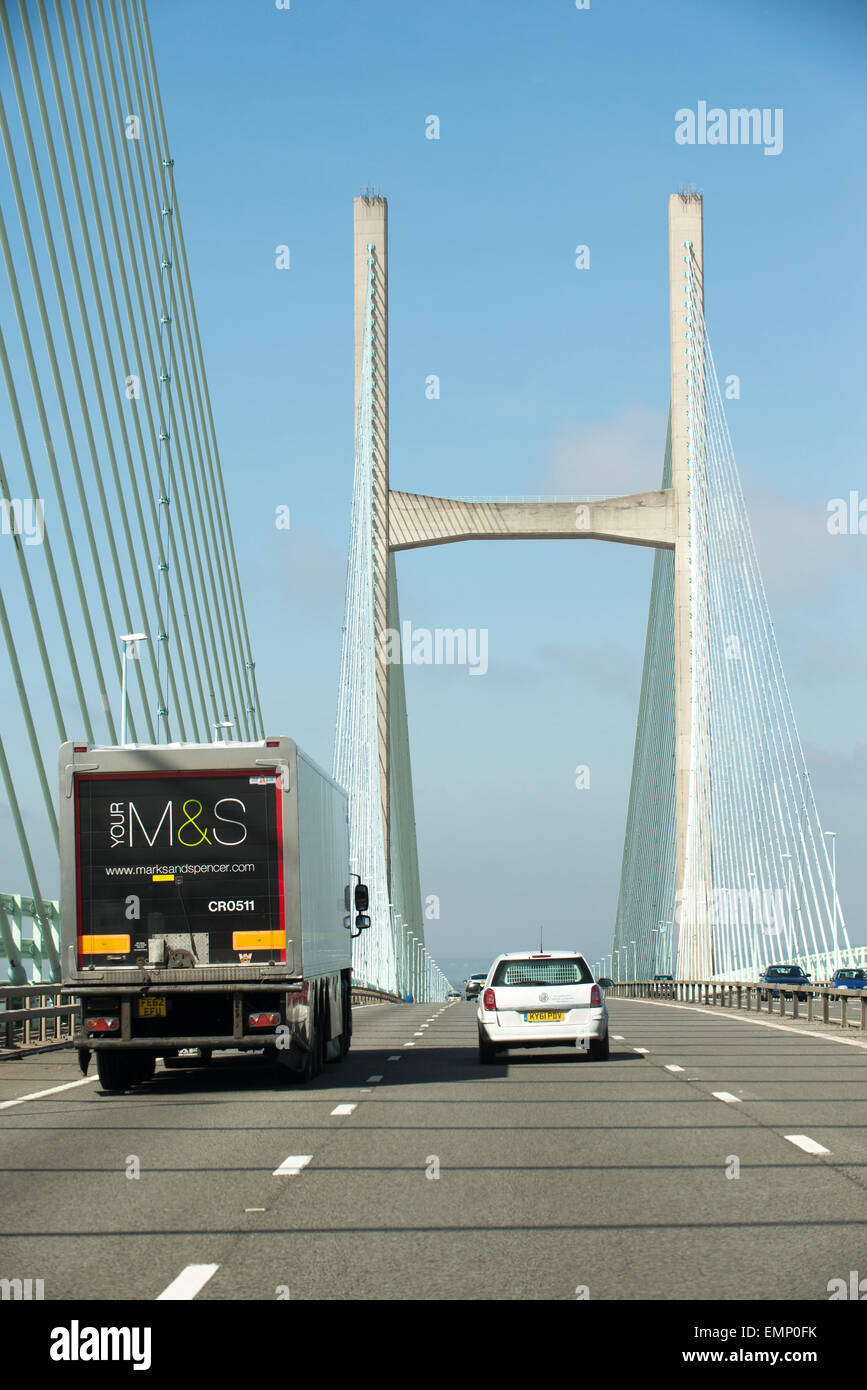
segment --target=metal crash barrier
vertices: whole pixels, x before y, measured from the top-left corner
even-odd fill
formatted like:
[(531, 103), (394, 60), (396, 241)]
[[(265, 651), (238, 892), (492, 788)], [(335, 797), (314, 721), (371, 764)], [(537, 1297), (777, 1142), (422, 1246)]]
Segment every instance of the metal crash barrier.
[[(806, 1021), (867, 1031), (867, 991), (852, 991), (812, 985), (763, 984), (758, 982), (704, 980), (640, 981), (619, 982), (607, 988), (605, 993), (614, 997), (644, 999), (666, 999), (673, 1002), (773, 1014), (782, 1018), (797, 1019), (803, 1017)], [(831, 1006), (834, 1001), (841, 1003), (839, 1017), (831, 1017)]]

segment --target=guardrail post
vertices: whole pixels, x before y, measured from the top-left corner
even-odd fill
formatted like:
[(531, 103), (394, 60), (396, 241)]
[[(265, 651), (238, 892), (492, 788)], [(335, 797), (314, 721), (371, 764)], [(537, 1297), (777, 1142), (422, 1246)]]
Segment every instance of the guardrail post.
[(841, 1028), (844, 1029), (847, 1027), (847, 1009), (848, 1001), (845, 994), (841, 994), (839, 1000), (841, 1008)]
[(867, 1030), (867, 999), (865, 999), (863, 991), (860, 994), (860, 1030), (863, 1031)]
[(809, 1022), (813, 1020), (813, 1006), (814, 994), (812, 990), (809, 990), (807, 998), (807, 1021)]
[(823, 990), (822, 995), (822, 1020), (824, 1024), (829, 1024), (829, 1005), (830, 1003), (828, 991)]

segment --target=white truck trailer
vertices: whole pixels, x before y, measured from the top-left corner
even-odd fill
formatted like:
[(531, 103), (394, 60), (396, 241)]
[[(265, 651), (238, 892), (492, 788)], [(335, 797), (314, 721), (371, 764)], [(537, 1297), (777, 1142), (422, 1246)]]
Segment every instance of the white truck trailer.
[(324, 1062), (345, 1056), (351, 1039), (351, 938), (369, 925), (367, 888), (349, 873), (347, 794), (286, 736), (248, 743), (99, 746), (70, 741), (59, 750), (62, 989), (81, 999), (81, 1020), (75, 1040), (84, 1073), (94, 1052), (102, 1089), (113, 1092), (152, 1078), (158, 1056), (170, 1063), (191, 1051), (205, 1062), (216, 1049), (260, 1051), (303, 1081), (317, 1074)]

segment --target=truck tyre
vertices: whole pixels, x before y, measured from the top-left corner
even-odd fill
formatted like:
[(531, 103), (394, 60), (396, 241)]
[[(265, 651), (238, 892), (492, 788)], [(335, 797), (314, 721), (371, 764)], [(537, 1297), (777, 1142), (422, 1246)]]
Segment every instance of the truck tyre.
[(156, 1061), (156, 1054), (145, 1051), (140, 1052), (142, 1053), (132, 1054), (136, 1069), (136, 1076), (135, 1078), (138, 1083), (144, 1083), (153, 1079), (155, 1073)]
[(320, 1002), (317, 1032), (319, 1044), (316, 1055), (317, 1059), (316, 1074), (322, 1073), (328, 1059), (329, 1043), (328, 1037), (330, 1012), (327, 993), (323, 992), (320, 996)]
[(351, 988), (348, 981), (344, 977), (341, 981), (342, 1025), (342, 1031), (339, 1040), (341, 1059), (347, 1055), (351, 1046), (352, 1025)]
[(102, 1090), (109, 1092), (125, 1091), (138, 1079), (136, 1059), (128, 1053), (97, 1049), (96, 1056), (98, 1077)]
[(589, 1056), (591, 1060), (600, 1061), (608, 1060), (610, 1055), (610, 1045), (607, 1031), (604, 1039), (591, 1039), (589, 1046)]

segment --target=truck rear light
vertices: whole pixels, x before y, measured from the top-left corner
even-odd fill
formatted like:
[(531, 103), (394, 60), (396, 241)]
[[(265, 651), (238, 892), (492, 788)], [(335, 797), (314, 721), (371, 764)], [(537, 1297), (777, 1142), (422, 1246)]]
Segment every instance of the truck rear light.
[(491, 1012), (496, 1011), (496, 1003), (494, 990), (491, 987), (485, 990), (483, 997), (483, 1006), (486, 1011)]
[(591, 988), (590, 1007), (602, 1007), (602, 1002), (601, 992), (598, 985), (594, 983)]
[(280, 1022), (280, 1017), (279, 1013), (273, 1012), (250, 1014), (248, 1020), (248, 1027), (252, 1029), (261, 1028), (269, 1028), (276, 1027)]
[(266, 744), (265, 746), (270, 748), (279, 747), (279, 740), (266, 740)]
[(85, 1031), (93, 1033), (102, 1033), (119, 1031), (119, 1017), (105, 1016), (103, 1017), (89, 1017), (85, 1019)]
[(297, 985), (292, 987), (287, 994), (287, 1003), (290, 1005), (307, 1005), (309, 997), (309, 981), (304, 981)]

